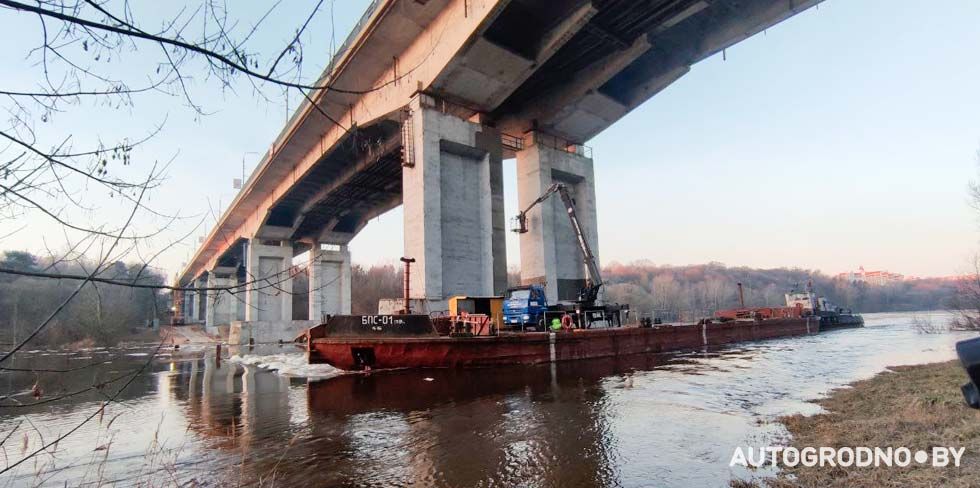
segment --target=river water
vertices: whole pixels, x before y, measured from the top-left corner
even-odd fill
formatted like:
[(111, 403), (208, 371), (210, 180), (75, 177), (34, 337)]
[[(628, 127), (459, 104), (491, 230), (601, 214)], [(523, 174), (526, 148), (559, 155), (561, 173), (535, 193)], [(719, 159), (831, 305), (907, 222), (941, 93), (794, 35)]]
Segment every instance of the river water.
[[(942, 313), (865, 315), (867, 328), (827, 332), (812, 336), (740, 344), (713, 351), (574, 362), (540, 366), (455, 371), (441, 370), (345, 375), (315, 381), (295, 374), (331, 375), (323, 366), (309, 373), (299, 366), (301, 355), (289, 346), (257, 351), (230, 351), (245, 357), (216, 362), (212, 349), (157, 350), (153, 347), (89, 351), (70, 354), (36, 351), (18, 356), (15, 366), (69, 372), (0, 373), (0, 383), (9, 396), (0, 408), (0, 438), (6, 467), (47, 444), (53, 444), (39, 455), (0, 475), (0, 486), (152, 485), (407, 486), (552, 486), (556, 487), (727, 486), (730, 479), (772, 474), (728, 467), (734, 448), (778, 444), (788, 435), (775, 418), (785, 414), (818, 412), (812, 401), (838, 386), (879, 373), (887, 366), (954, 359), (953, 343), (972, 334), (956, 333), (924, 334), (912, 326), (913, 316), (940, 324), (950, 317)], [(100, 391), (89, 391), (40, 405), (16, 408), (10, 404), (37, 402), (30, 391), (37, 382), (42, 401), (119, 377)], [(143, 370), (100, 416), (98, 406), (139, 370)], [(258, 366), (256, 362), (274, 362), (280, 373)], [(75, 428), (75, 432), (54, 444), (55, 440)]]

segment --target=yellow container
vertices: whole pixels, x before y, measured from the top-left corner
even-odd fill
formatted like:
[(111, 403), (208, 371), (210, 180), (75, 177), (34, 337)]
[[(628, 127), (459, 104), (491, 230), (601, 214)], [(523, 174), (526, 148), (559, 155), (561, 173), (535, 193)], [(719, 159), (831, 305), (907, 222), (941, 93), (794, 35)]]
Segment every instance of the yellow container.
[(459, 315), (463, 312), (471, 314), (483, 314), (489, 316), (491, 321), (495, 326), (497, 330), (501, 330), (503, 323), (503, 303), (504, 297), (500, 296), (477, 297), (465, 296), (454, 296), (449, 299), (449, 313), (453, 316)]

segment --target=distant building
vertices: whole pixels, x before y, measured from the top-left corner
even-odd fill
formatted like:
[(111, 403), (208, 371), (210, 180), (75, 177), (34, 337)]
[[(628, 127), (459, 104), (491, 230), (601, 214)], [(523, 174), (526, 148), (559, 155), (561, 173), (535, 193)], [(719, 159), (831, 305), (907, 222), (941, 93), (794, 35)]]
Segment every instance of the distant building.
[(874, 286), (880, 286), (903, 281), (904, 277), (903, 275), (886, 271), (866, 271), (862, 265), (857, 272), (854, 271), (841, 273), (836, 276), (837, 279), (846, 281), (850, 283), (865, 283)]

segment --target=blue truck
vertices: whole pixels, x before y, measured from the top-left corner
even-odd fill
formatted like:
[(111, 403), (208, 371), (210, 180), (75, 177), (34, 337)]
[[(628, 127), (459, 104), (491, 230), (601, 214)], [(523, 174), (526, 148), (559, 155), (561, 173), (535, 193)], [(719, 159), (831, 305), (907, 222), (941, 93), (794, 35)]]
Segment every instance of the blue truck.
[(504, 326), (510, 328), (534, 328), (543, 331), (545, 323), (544, 319), (545, 313), (549, 309), (544, 289), (541, 285), (531, 285), (508, 289), (508, 295), (503, 305)]
[(609, 304), (602, 305), (587, 301), (562, 302), (554, 304), (548, 304), (543, 285), (533, 285), (510, 288), (503, 305), (504, 328), (525, 331), (530, 330), (545, 331), (553, 321), (568, 313), (572, 318), (573, 326), (577, 328), (591, 328), (597, 323), (602, 323), (601, 327), (622, 326), (622, 314), (629, 314), (629, 305)]

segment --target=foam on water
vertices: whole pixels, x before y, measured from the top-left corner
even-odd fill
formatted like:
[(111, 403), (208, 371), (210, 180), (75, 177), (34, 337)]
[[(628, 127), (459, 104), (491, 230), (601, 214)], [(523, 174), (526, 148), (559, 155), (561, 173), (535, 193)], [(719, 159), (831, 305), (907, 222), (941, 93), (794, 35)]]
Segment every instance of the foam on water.
[(301, 377), (321, 379), (337, 376), (346, 373), (341, 370), (327, 364), (308, 364), (304, 353), (283, 353), (279, 354), (257, 355), (259, 354), (234, 355), (229, 358), (230, 362), (246, 365), (250, 365), (265, 369), (276, 371), (280, 375), (291, 377)]

